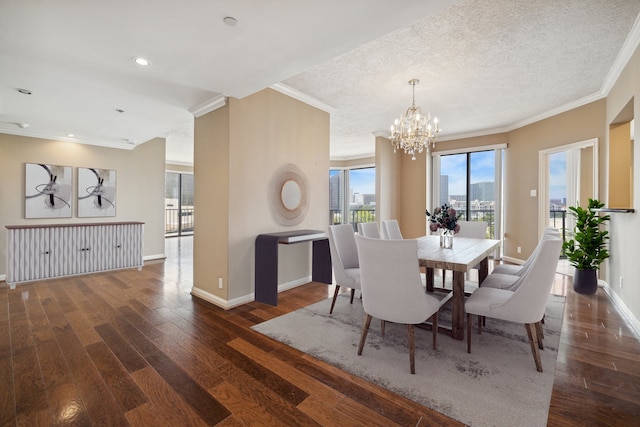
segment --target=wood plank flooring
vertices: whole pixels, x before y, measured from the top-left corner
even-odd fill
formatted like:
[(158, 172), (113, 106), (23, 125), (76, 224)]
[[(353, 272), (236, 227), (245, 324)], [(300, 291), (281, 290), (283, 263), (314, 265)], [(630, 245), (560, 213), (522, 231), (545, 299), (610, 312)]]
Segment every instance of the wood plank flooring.
[[(291, 425), (390, 426), (460, 425), (456, 421), (254, 332), (248, 327), (329, 297), (334, 289), (314, 282), (280, 294), (278, 307), (253, 302), (226, 312), (191, 297), (192, 260), (190, 238), (174, 238), (167, 241), (167, 261), (148, 263), (141, 271), (127, 270), (21, 284), (14, 291), (0, 283), (0, 426), (25, 425), (190, 426)], [(571, 291), (571, 279), (558, 274), (553, 292), (568, 294), (548, 425), (637, 425), (640, 418), (640, 346), (601, 289), (596, 296), (580, 296)]]

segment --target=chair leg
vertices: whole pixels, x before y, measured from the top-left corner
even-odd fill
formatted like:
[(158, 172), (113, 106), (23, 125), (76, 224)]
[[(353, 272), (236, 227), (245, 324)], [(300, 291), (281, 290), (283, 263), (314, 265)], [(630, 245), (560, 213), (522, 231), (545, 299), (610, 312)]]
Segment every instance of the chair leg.
[(357, 354), (361, 356), (363, 349), (364, 345), (372, 318), (372, 316), (368, 314), (366, 314), (364, 322), (362, 332)]
[(353, 289), (352, 287), (351, 292), (350, 303), (352, 304), (354, 299), (355, 291), (354, 287)]
[(467, 313), (467, 352), (470, 353), (471, 349), (471, 342), (472, 324), (471, 326), (472, 320), (472, 315), (469, 313)]
[(415, 335), (414, 324), (408, 325), (408, 342), (409, 350), (410, 364), (410, 368), (411, 374), (415, 374)]
[(386, 322), (383, 320), (381, 320), (381, 335), (384, 336), (385, 332), (385, 330)]
[(435, 312), (431, 318), (432, 324), (433, 345), (433, 350), (437, 350), (437, 344), (438, 324), (438, 312)]
[(442, 287), (445, 288), (446, 271), (444, 268), (442, 271)]
[(536, 368), (538, 372), (543, 372), (537, 340), (536, 328), (535, 324), (525, 324), (525, 328), (526, 328), (535, 363), (536, 364)]
[(336, 286), (332, 302), (330, 310), (330, 314), (332, 314), (337, 297), (339, 293), (340, 285), (335, 284), (337, 285)]
[(542, 326), (541, 322), (537, 322), (535, 325), (536, 330), (537, 342), (538, 346), (540, 350), (544, 350), (543, 339), (544, 338)]
[(485, 316), (482, 316), (478, 315), (478, 334), (481, 334), (482, 332), (482, 328), (485, 324)]

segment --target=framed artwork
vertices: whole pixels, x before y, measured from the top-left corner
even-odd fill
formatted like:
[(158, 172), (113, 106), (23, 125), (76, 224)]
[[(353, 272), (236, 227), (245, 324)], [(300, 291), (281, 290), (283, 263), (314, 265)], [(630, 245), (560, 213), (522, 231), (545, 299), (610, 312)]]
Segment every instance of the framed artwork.
[(38, 164), (26, 163), (25, 168), (25, 218), (29, 219), (38, 218), (70, 218), (72, 215), (71, 200), (72, 184), (72, 168), (69, 166), (63, 166), (47, 164)]
[(116, 215), (116, 171), (107, 169), (87, 168), (78, 168), (78, 217), (111, 217)]

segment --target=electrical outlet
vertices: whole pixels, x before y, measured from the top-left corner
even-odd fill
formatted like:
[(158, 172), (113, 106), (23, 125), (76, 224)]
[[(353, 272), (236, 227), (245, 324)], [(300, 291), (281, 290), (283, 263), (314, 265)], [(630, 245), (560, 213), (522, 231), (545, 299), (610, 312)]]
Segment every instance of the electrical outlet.
[(223, 278), (221, 277), (219, 277), (218, 281), (218, 285), (219, 289), (223, 289)]
[(624, 277), (620, 276), (619, 281), (619, 287), (622, 288), (623, 286), (623, 278)]
[(522, 250), (521, 246), (517, 246), (517, 253), (520, 254), (521, 254)]

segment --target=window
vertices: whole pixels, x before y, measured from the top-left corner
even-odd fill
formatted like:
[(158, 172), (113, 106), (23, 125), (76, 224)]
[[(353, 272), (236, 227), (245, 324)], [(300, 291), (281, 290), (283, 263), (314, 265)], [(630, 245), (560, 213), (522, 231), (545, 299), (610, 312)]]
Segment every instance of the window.
[(376, 218), (375, 213), (376, 209), (375, 194), (375, 168), (371, 167), (366, 168), (348, 169), (339, 170), (335, 169), (330, 171), (330, 224), (352, 223), (355, 232), (358, 223), (363, 222), (373, 222)]
[(194, 184), (193, 175), (189, 174), (170, 172), (165, 172), (165, 236), (179, 236), (185, 234), (192, 234), (194, 223)]
[(467, 221), (484, 221), (488, 223), (487, 238), (500, 239), (501, 199), (501, 180), (502, 148), (507, 146), (495, 146), (490, 149), (484, 148), (477, 151), (453, 152), (439, 152), (433, 154), (433, 177), (432, 200), (437, 201), (434, 206), (439, 206), (446, 203), (456, 209), (461, 215), (460, 219)]

